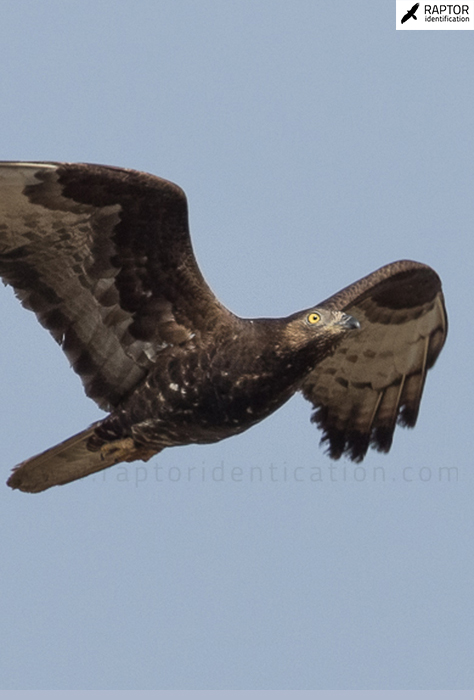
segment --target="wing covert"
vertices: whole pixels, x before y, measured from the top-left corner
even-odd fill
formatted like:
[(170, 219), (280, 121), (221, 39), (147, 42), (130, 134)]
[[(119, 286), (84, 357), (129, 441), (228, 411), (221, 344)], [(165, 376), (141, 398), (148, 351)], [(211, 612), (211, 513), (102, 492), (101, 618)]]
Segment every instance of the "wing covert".
[(39, 320), (62, 346), (74, 369), (81, 377), (87, 394), (106, 410), (116, 406), (143, 378), (159, 352), (168, 345), (183, 343), (208, 330), (228, 313), (215, 297), (204, 280), (195, 260), (189, 235), (186, 196), (179, 187), (165, 180), (132, 170), (84, 164), (34, 163), (1, 163), (0, 168), (0, 273), (6, 283), (12, 285), (22, 304), (35, 312)]

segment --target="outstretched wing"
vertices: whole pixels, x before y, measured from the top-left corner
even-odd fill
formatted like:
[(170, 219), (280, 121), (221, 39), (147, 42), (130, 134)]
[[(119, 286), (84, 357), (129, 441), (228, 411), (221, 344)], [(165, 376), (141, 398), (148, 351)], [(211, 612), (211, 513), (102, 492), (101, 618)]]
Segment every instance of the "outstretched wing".
[(81, 376), (87, 394), (106, 410), (116, 406), (144, 377), (160, 350), (168, 345), (183, 343), (208, 330), (229, 312), (219, 303), (205, 282), (195, 260), (189, 236), (186, 198), (182, 190), (166, 180), (131, 170), (84, 164), (34, 163), (0, 163), (0, 274), (6, 283), (12, 285), (24, 306), (34, 311), (40, 321), (62, 346), (76, 372)]
[(389, 452), (396, 423), (413, 428), (416, 422), (427, 370), (433, 366), (445, 342), (447, 331), (447, 319), (439, 276), (429, 267), (412, 261), (400, 261), (381, 268), (322, 302), (319, 306), (348, 312), (360, 321), (361, 329), (352, 333), (340, 344), (333, 355), (323, 360), (307, 377), (302, 387), (302, 392), (315, 408), (312, 419), (323, 431), (322, 442), (327, 442), (329, 455), (337, 460), (344, 453), (357, 462), (363, 459), (370, 445), (383, 452)]

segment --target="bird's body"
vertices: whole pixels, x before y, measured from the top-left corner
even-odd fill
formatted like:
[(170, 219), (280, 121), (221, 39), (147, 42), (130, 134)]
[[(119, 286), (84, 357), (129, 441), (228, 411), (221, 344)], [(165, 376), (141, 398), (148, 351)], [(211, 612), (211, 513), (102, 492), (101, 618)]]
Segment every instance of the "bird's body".
[(299, 390), (316, 408), (312, 419), (322, 428), (333, 459), (345, 454), (358, 461), (363, 458), (370, 444), (383, 451), (389, 450), (396, 422), (411, 426), (415, 424), (427, 369), (433, 365), (444, 343), (447, 325), (439, 277), (426, 265), (404, 260), (381, 268), (320, 304), (282, 319), (241, 319), (222, 306), (204, 281), (193, 255), (188, 228), (185, 195), (176, 185), (147, 174), (122, 169), (80, 164), (30, 163), (0, 163), (0, 274), (62, 346), (76, 372), (81, 376), (86, 393), (110, 414), (70, 439), (19, 465), (8, 481), (12, 487), (34, 492), (76, 479), (122, 461), (145, 460), (168, 446), (215, 442), (243, 431), (270, 415)]
[[(287, 320), (275, 323), (275, 319), (240, 319), (235, 317), (232, 328), (222, 330), (221, 337), (213, 335), (201, 340), (198, 345), (193, 338), (182, 346), (165, 348), (138, 391), (134, 392), (110, 417), (105, 419), (96, 430), (99, 437), (120, 439), (131, 434), (137, 444), (152, 445), (160, 449), (166, 446), (195, 443), (211, 443), (244, 431), (269, 415), (289, 399), (299, 387), (302, 379), (314, 365), (317, 357), (332, 350), (331, 344), (316, 342), (299, 347), (288, 342)], [(258, 348), (258, 353), (248, 352), (251, 347)], [(336, 329), (334, 335), (336, 344), (339, 334)], [(304, 324), (304, 314), (300, 322)]]

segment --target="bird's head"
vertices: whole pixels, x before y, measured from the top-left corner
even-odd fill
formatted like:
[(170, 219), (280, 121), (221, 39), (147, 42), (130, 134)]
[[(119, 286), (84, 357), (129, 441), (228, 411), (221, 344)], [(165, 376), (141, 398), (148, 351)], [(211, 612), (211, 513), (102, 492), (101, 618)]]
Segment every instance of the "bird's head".
[(348, 332), (360, 329), (360, 324), (357, 319), (350, 315), (339, 311), (316, 307), (294, 314), (286, 319), (284, 334), (286, 343), (295, 351), (305, 348), (314, 348), (323, 355), (332, 350), (343, 338)]

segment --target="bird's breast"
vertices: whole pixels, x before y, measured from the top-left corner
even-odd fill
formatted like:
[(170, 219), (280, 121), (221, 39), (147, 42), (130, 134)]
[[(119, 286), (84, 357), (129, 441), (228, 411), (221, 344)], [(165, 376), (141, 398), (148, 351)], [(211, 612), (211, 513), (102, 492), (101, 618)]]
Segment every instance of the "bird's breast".
[(228, 352), (215, 353), (207, 351), (172, 354), (154, 368), (142, 385), (123, 408), (135, 432), (146, 429), (146, 433), (166, 434), (166, 441), (175, 444), (187, 444), (193, 442), (213, 442), (244, 431), (269, 415), (289, 399), (299, 384), (297, 374), (291, 363), (282, 364), (244, 352), (237, 347), (234, 353)]

